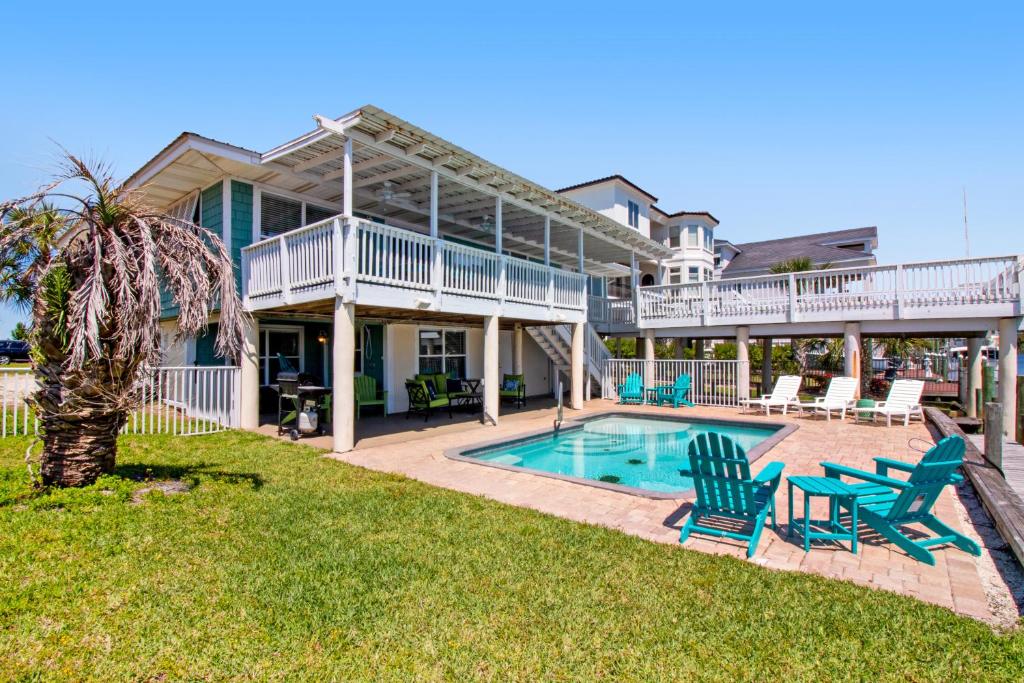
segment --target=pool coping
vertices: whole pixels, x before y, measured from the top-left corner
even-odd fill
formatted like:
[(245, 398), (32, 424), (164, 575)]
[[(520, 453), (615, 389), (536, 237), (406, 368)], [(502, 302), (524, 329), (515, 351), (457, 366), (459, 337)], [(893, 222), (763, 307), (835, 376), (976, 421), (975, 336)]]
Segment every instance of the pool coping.
[[(552, 432), (553, 427), (528, 431), (514, 437), (498, 438), (443, 450), (443, 456), (449, 459), (509, 471), (556, 479), (650, 499), (667, 500), (686, 500), (695, 498), (693, 490), (681, 492), (659, 492), (607, 482), (512, 465), (481, 460), (465, 453), (500, 445), (512, 445), (534, 439)], [(683, 422), (734, 426), (775, 427), (775, 432), (747, 453), (748, 461), (753, 463), (798, 429), (799, 425), (788, 422), (738, 420), (710, 417), (688, 417), (641, 411), (625, 411), (612, 409), (593, 413), (573, 419), (563, 421), (560, 429), (579, 429), (592, 420), (610, 417), (623, 417), (652, 419), (670, 422)]]

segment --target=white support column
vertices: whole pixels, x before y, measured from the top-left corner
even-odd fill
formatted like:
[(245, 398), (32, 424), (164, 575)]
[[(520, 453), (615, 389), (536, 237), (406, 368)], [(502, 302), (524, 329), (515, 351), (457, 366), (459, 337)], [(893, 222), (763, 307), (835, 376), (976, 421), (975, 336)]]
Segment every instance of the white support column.
[(438, 174), (435, 169), (430, 175), (430, 193), (429, 224), (430, 236), (433, 240), (433, 260), (431, 268), (431, 280), (437, 301), (439, 306), (444, 282), (443, 264), (444, 252), (444, 244), (439, 235), (438, 207), (439, 203), (438, 196)]
[(1003, 430), (1004, 438), (1014, 442), (1016, 435), (1017, 403), (1018, 347), (1017, 340), (1021, 322), (1021, 318), (1004, 318), (999, 320), (999, 366), (998, 395), (1003, 411)]
[(333, 383), (332, 412), (333, 450), (337, 452), (347, 452), (354, 447), (355, 406), (354, 397), (354, 379), (353, 375), (355, 336), (355, 303), (345, 303), (341, 296), (335, 296), (335, 303), (333, 336)]
[(352, 216), (353, 212), (353, 179), (352, 175), (353, 155), (353, 143), (351, 137), (346, 137), (344, 145), (343, 158), (343, 213), (347, 216)]
[(515, 323), (513, 330), (513, 374), (523, 374), (524, 370), (523, 365), (523, 328), (521, 323)]
[(500, 378), (498, 373), (499, 369), (499, 345), (500, 329), (498, 316), (485, 316), (484, 321), (483, 355), (484, 359), (483, 394), (484, 424), (498, 424)]
[(579, 273), (584, 273), (584, 232), (582, 228), (578, 229), (577, 250), (577, 267)]
[(762, 366), (761, 370), (762, 384), (761, 393), (770, 393), (773, 379), (772, 376), (772, 340), (770, 337), (761, 339), (762, 351)]
[(844, 328), (844, 375), (857, 379), (855, 397), (860, 398), (861, 394), (861, 358), (862, 352), (860, 322), (846, 322)]
[(546, 267), (550, 267), (550, 231), (551, 229), (549, 216), (544, 216), (544, 264)]
[(245, 325), (243, 343), (240, 359), (239, 416), (241, 429), (254, 430), (259, 426), (259, 389), (260, 385), (259, 368), (259, 324), (258, 319), (252, 318)]
[(657, 382), (655, 375), (655, 330), (649, 328), (644, 330), (643, 344), (644, 360), (644, 387), (653, 387)]
[(638, 285), (639, 287), (639, 273), (638, 264), (635, 252), (631, 252), (631, 289), (634, 318), (634, 324), (638, 323), (640, 319)]
[(968, 353), (964, 372), (966, 373), (967, 387), (965, 408), (969, 417), (978, 418), (980, 414), (980, 398), (983, 380), (983, 358), (982, 351), (985, 341), (985, 337), (970, 337), (968, 341)]
[(498, 255), (502, 255), (503, 245), (503, 230), (502, 207), (502, 199), (500, 195), (495, 198), (495, 251)]
[(430, 190), (429, 221), (430, 237), (435, 239), (439, 236), (438, 215), (438, 175), (437, 171), (431, 171), (430, 176)]
[(749, 359), (749, 328), (746, 326), (738, 326), (736, 329), (736, 355), (737, 361), (742, 361), (738, 363), (737, 372), (737, 395), (742, 400), (750, 397), (750, 384), (749, 380), (750, 376)]
[(571, 353), (570, 366), (571, 384), (570, 407), (575, 410), (583, 409), (584, 393), (584, 345), (585, 323), (580, 322), (571, 324)]

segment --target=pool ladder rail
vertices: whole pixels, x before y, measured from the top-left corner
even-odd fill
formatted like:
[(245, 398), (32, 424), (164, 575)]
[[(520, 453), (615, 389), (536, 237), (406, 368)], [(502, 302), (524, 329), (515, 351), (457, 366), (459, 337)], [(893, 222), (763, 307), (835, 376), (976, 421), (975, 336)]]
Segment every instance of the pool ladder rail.
[(554, 423), (554, 430), (556, 437), (563, 422), (563, 387), (561, 379), (558, 380), (557, 401), (557, 414)]

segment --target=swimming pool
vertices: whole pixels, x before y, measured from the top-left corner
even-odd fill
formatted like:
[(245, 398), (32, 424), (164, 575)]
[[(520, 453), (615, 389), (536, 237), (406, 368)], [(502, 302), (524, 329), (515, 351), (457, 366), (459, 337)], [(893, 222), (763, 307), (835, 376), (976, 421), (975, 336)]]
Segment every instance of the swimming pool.
[(652, 497), (674, 498), (693, 490), (692, 479), (680, 474), (680, 469), (688, 466), (686, 448), (694, 436), (702, 432), (716, 432), (730, 437), (742, 446), (752, 461), (795, 429), (794, 425), (674, 418), (613, 413), (595, 416), (564, 425), (557, 433), (550, 431), (518, 439), (447, 453), (449, 457), (512, 470), (528, 470), (535, 473)]

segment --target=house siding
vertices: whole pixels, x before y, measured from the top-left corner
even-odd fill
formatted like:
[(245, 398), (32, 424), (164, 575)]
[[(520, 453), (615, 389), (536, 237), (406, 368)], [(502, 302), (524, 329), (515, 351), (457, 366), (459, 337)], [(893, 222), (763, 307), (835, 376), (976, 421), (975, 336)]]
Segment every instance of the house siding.
[(241, 292), (241, 250), (252, 243), (253, 217), (253, 204), (254, 194), (252, 184), (231, 180), (231, 243), (229, 247), (235, 271), (237, 286)]
[[(201, 193), (200, 224), (219, 236), (223, 236), (223, 215), (222, 211), (223, 203), (222, 182), (218, 182), (212, 186), (206, 189)], [(179, 313), (179, 307), (174, 304), (171, 292), (165, 287), (161, 287), (161, 319), (176, 318)], [(250, 226), (251, 224), (251, 200), (250, 202)]]

